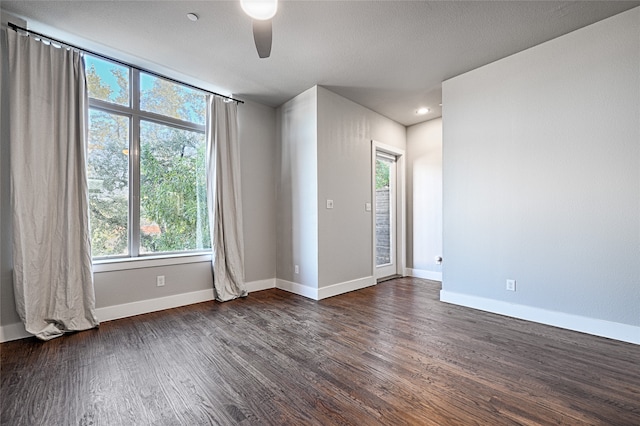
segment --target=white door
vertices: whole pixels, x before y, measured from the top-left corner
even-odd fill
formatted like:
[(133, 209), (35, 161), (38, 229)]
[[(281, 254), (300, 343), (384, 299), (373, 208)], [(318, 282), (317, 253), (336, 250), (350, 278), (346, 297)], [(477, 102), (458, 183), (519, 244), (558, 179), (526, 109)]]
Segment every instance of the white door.
[(375, 163), (375, 180), (374, 184), (375, 200), (375, 228), (374, 243), (375, 275), (376, 279), (389, 277), (397, 274), (397, 173), (397, 159), (395, 155), (376, 150)]

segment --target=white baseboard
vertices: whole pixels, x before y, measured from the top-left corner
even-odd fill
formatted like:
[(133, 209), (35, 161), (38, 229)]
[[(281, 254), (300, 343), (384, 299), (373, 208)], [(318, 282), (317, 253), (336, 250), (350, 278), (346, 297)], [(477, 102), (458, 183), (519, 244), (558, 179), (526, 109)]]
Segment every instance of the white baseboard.
[(107, 321), (169, 309), (187, 305), (197, 303), (213, 300), (214, 296), (213, 288), (209, 289), (186, 293), (163, 297), (104, 307), (96, 309), (96, 315), (101, 322)]
[(3, 326), (0, 327), (0, 343), (5, 342), (31, 337), (32, 335), (25, 330), (24, 324), (20, 322)]
[(320, 288), (315, 288), (286, 280), (276, 279), (276, 288), (309, 298), (315, 300), (319, 300), (356, 290), (371, 286), (376, 284), (374, 277), (370, 276), (328, 286)]
[[(159, 298), (151, 299), (96, 309), (96, 314), (101, 321), (107, 321), (147, 313), (184, 306), (207, 301), (214, 300), (214, 293), (213, 288), (209, 289)], [(275, 287), (275, 278), (245, 283), (248, 292), (252, 292)]]
[[(98, 308), (96, 310), (96, 315), (101, 322), (104, 322), (127, 317), (169, 309), (212, 300), (214, 299), (214, 294), (213, 289), (209, 289), (163, 297)], [(16, 340), (33, 336), (26, 331), (22, 323), (16, 323), (0, 327), (0, 342)], [(255, 281), (246, 283), (247, 291), (252, 292), (271, 288), (275, 288), (275, 278), (271, 279)]]
[(276, 288), (276, 281), (275, 277), (270, 279), (261, 280), (249, 282), (245, 283), (248, 293), (269, 289)]
[(345, 282), (339, 283), (324, 287), (318, 289), (318, 300), (319, 300), (353, 291), (372, 286), (376, 284), (376, 279), (372, 276), (370, 276)]
[(444, 302), (525, 320), (612, 339), (640, 345), (640, 327), (565, 313), (506, 302), (453, 292), (440, 290), (440, 300)]
[(281, 279), (276, 279), (276, 288), (286, 291), (309, 298), (315, 300), (319, 300), (318, 295), (318, 289), (312, 287), (289, 281)]
[(405, 276), (409, 276), (419, 278), (442, 282), (442, 272), (438, 272), (418, 269), (405, 268)]

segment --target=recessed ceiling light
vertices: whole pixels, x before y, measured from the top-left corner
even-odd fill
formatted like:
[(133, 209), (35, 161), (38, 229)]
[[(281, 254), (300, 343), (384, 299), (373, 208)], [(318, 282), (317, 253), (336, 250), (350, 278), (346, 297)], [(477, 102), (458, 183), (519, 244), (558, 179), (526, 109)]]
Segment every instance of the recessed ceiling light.
[(198, 20), (199, 18), (197, 14), (193, 13), (187, 13), (187, 15), (186, 15), (188, 19), (194, 22)]
[(424, 107), (420, 107), (416, 112), (416, 114), (421, 115), (427, 114), (430, 110), (431, 109)]

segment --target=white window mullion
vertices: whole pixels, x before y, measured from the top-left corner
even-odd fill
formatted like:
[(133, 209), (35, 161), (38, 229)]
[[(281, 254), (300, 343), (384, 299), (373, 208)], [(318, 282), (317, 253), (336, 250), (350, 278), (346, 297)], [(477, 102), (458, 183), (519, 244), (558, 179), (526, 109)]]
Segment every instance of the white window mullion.
[(130, 195), (129, 218), (130, 218), (129, 241), (130, 253), (131, 257), (137, 257), (140, 253), (140, 117), (138, 113), (139, 109), (140, 94), (139, 85), (139, 72), (133, 69), (131, 74), (132, 106), (134, 112), (131, 125), (132, 129), (131, 133), (130, 166)]

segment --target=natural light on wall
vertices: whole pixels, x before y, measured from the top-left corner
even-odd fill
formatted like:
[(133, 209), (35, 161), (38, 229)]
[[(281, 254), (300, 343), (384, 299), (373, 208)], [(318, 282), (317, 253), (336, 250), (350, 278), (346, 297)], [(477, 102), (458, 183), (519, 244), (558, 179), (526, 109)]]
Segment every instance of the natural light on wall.
[(274, 17), (277, 11), (277, 0), (240, 0), (241, 6), (244, 12), (252, 18), (258, 20), (266, 20), (270, 19)]

